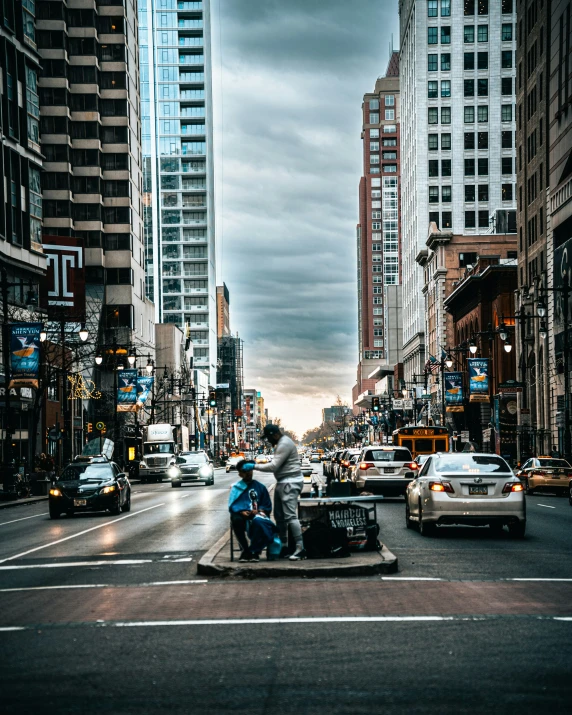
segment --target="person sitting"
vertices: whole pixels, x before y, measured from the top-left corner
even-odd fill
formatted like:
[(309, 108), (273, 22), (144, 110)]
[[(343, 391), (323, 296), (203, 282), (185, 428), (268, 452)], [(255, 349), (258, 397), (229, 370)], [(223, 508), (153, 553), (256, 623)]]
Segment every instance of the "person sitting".
[(237, 463), (237, 469), (240, 477), (239, 481), (232, 485), (228, 503), (232, 528), (242, 551), (239, 562), (259, 561), (260, 552), (272, 542), (276, 527), (270, 519), (272, 505), (268, 491), (264, 485), (253, 478), (253, 471), (256, 464), (252, 461), (243, 459)]

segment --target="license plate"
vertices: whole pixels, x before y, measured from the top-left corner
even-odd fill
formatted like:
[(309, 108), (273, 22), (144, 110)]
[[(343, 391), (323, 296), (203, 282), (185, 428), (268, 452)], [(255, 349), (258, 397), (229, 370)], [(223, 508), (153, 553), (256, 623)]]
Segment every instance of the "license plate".
[(469, 495), (487, 495), (488, 493), (488, 487), (486, 486), (469, 486)]
[(385, 474), (392, 474), (394, 473), (394, 469), (385, 467), (383, 471), (384, 471)]
[(86, 499), (74, 499), (74, 506), (77, 507), (86, 506)]

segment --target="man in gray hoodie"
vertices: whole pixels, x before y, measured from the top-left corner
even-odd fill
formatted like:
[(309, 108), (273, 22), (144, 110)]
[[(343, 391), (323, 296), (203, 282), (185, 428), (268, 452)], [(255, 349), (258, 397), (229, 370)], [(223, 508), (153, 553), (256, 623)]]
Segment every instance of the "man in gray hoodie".
[(301, 560), (306, 558), (306, 553), (304, 549), (301, 528), (297, 513), (298, 499), (303, 487), (303, 480), (298, 453), (295, 443), (287, 436), (282, 433), (277, 425), (269, 424), (263, 428), (264, 437), (275, 447), (272, 462), (256, 466), (257, 471), (273, 473), (277, 482), (274, 495), (274, 514), (284, 551), (288, 543), (288, 529), (289, 527), (296, 545), (294, 553), (290, 556), (290, 560)]

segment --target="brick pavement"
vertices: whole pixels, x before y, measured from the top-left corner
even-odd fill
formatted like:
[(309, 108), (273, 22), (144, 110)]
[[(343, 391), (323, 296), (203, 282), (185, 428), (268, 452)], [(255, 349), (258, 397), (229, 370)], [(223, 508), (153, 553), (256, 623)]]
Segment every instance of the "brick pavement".
[(356, 579), (340, 581), (331, 580), (252, 582), (211, 582), (204, 584), (161, 586), (109, 587), (55, 591), (27, 591), (0, 593), (0, 626), (44, 624), (86, 623), (102, 621), (205, 619), (352, 616), (455, 615), (509, 615), (572, 616), (572, 583), (496, 582), (406, 582)]

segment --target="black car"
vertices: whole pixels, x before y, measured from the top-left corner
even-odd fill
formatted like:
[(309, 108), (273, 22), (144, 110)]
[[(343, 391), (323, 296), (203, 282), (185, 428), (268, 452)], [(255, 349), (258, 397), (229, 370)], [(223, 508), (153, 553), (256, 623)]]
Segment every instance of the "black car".
[(64, 470), (49, 493), (49, 511), (51, 519), (56, 519), (64, 512), (71, 516), (76, 512), (109, 510), (114, 515), (130, 511), (131, 505), (131, 486), (129, 480), (116, 463), (110, 461), (105, 457), (81, 458), (70, 463)]

